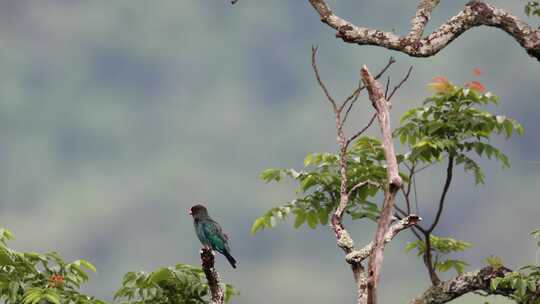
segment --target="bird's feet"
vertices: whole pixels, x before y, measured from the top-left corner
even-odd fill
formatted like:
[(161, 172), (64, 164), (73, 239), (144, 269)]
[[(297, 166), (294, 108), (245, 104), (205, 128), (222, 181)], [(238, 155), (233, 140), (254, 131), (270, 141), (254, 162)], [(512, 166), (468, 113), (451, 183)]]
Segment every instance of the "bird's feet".
[(200, 251), (201, 254), (205, 252), (213, 253), (212, 248), (208, 245), (203, 245), (203, 246)]

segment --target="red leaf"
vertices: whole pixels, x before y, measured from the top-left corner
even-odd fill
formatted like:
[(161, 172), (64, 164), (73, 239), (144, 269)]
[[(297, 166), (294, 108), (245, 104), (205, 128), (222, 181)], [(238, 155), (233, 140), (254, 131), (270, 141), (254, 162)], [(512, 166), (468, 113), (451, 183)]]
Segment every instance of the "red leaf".
[(481, 69), (477, 67), (478, 68), (474, 68), (473, 70), (473, 74), (476, 76), (480, 76), (482, 73)]
[(442, 76), (436, 76), (428, 86), (436, 92), (439, 93), (443, 93), (448, 91), (452, 89), (453, 85), (449, 82), (447, 78)]
[(471, 81), (467, 83), (466, 82), (465, 87), (478, 92), (483, 93), (485, 90), (485, 88), (480, 82), (476, 81)]

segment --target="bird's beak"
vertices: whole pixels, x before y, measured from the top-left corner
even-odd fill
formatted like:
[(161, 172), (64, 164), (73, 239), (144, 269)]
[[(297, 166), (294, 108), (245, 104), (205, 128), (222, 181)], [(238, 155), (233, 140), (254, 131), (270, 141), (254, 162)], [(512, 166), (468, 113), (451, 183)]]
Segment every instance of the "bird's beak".
[(193, 215), (191, 209), (189, 209), (188, 212), (188, 214), (192, 216)]

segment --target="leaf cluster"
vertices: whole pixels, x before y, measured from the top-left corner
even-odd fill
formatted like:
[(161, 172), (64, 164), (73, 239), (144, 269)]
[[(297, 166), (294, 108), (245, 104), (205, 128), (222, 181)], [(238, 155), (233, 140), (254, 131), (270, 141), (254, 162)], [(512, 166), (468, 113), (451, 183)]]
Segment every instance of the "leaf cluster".
[[(306, 156), (303, 171), (298, 171), (291, 169), (267, 169), (261, 173), (260, 178), (266, 182), (278, 182), (287, 177), (292, 179), (298, 184), (297, 193), (297, 198), (280, 206), (270, 209), (260, 217), (256, 219), (251, 229), (253, 233), (265, 228), (273, 228), (278, 220), (286, 219), (291, 213), (295, 218), (293, 227), (297, 228), (306, 223), (312, 230), (319, 225), (326, 225), (332, 212), (339, 202), (341, 176), (339, 170), (339, 158), (337, 154), (325, 153), (313, 153)], [(348, 207), (345, 212), (354, 220), (365, 218), (376, 220), (380, 212), (379, 208), (372, 200), (384, 185), (386, 174), (384, 155), (380, 141), (372, 137), (359, 137), (347, 152), (347, 190), (350, 194)]]
[(538, 286), (540, 279), (540, 267), (537, 265), (530, 265), (523, 267), (518, 271), (509, 272), (503, 277), (498, 277), (491, 280), (490, 285), (490, 289), (494, 291), (504, 289), (509, 289), (513, 290), (511, 296), (517, 303), (530, 304), (536, 304), (540, 303), (540, 295), (537, 294)]
[[(58, 253), (53, 252), (42, 254), (31, 252), (18, 252), (8, 247), (7, 242), (13, 239), (12, 233), (6, 229), (0, 229), (0, 303), (7, 304), (108, 304), (105, 302), (79, 292), (80, 285), (89, 279), (88, 271), (96, 272), (95, 266), (84, 260), (78, 260), (68, 263), (63, 260)], [(209, 289), (203, 271), (199, 268), (184, 264), (179, 264), (174, 267), (160, 268), (150, 273), (140, 272), (129, 272), (124, 276), (121, 288), (115, 293), (115, 300), (122, 300), (122, 304), (204, 304), (209, 303)], [(239, 292), (231, 285), (223, 284), (226, 302)]]
[(59, 254), (55, 252), (40, 254), (32, 252), (18, 252), (8, 247), (6, 243), (14, 237), (8, 229), (0, 229), (0, 302), (7, 304), (26, 304), (49, 303), (58, 304), (62, 303), (71, 304), (105, 304), (105, 302), (83, 294), (78, 291), (81, 285), (89, 279), (87, 271), (97, 271), (92, 264), (84, 260), (78, 260), (71, 262), (65, 262)]
[[(475, 85), (455, 86), (442, 77), (435, 85), (437, 89), (435, 94), (425, 100), (422, 106), (410, 109), (402, 116), (400, 126), (392, 134), (409, 149), (404, 155), (396, 154), (398, 163), (415, 166), (420, 163), (428, 166), (438, 162), (447, 157), (453, 157), (457, 165), (463, 164), (465, 171), (474, 173), (476, 183), (483, 183), (484, 175), (479, 165), (472, 157), (496, 158), (504, 167), (509, 167), (509, 161), (506, 155), (489, 143), (492, 135), (503, 134), (508, 138), (515, 134), (523, 134), (523, 128), (519, 123), (507, 117), (490, 113), (485, 109), (489, 104), (498, 104), (498, 98), (490, 93), (483, 93), (483, 86), (479, 83)], [(269, 210), (254, 221), (251, 231), (255, 233), (266, 228), (273, 228), (279, 221), (294, 215), (294, 227), (298, 228), (304, 224), (314, 229), (319, 225), (326, 225), (340, 198), (340, 188), (339, 155), (331, 153), (311, 153), (305, 158), (303, 170), (299, 171), (292, 169), (267, 169), (261, 173), (260, 178), (266, 182), (280, 182), (286, 177), (293, 179), (298, 185), (295, 199)], [(380, 212), (378, 205), (374, 202), (374, 198), (385, 185), (386, 165), (381, 143), (377, 138), (363, 136), (357, 139), (347, 151), (347, 190), (355, 189), (350, 195), (346, 212), (353, 220), (366, 218), (376, 220)], [(459, 268), (460, 263), (442, 265), (439, 269)], [(408, 175), (400, 173), (405, 183), (409, 183)], [(364, 186), (354, 188), (358, 184)]]
[[(123, 279), (121, 288), (115, 294), (114, 299), (123, 299), (125, 304), (204, 304), (209, 303), (209, 288), (202, 269), (184, 264), (179, 264), (173, 267), (163, 267), (149, 273), (142, 271), (126, 273)], [(230, 284), (223, 284), (223, 288), (226, 302), (229, 302), (232, 296), (238, 293)]]
[(479, 165), (471, 158), (471, 154), (475, 154), (479, 157), (495, 158), (505, 167), (509, 167), (509, 161), (506, 155), (490, 144), (489, 140), (493, 134), (503, 134), (509, 139), (514, 133), (523, 134), (523, 128), (518, 122), (504, 116), (493, 114), (484, 109), (488, 104), (498, 104), (498, 98), (490, 93), (483, 94), (476, 90), (451, 85), (447, 88), (426, 99), (422, 106), (410, 109), (400, 118), (401, 126), (394, 131), (394, 136), (399, 137), (401, 143), (410, 146), (410, 152), (405, 155), (405, 159), (413, 163), (421, 162), (429, 164), (439, 161), (445, 157), (454, 157), (458, 165), (463, 164), (465, 171), (473, 173), (477, 184), (484, 182), (484, 175)]
[[(464, 261), (456, 259), (450, 259), (446, 258), (450, 253), (461, 252), (471, 247), (471, 244), (463, 241), (447, 237), (438, 237), (431, 234), (430, 237), (431, 249), (434, 259), (435, 270), (439, 272), (445, 272), (451, 269), (453, 269), (459, 274), (463, 273), (464, 269), (469, 264)], [(416, 249), (418, 256), (423, 256), (426, 251), (426, 243), (422, 240), (418, 240), (413, 242), (408, 243), (405, 248), (406, 252)]]
[[(532, 304), (536, 304), (540, 303), (540, 295), (537, 290), (540, 290), (540, 265), (528, 265), (523, 267), (522, 267), (517, 271), (510, 272), (504, 275), (506, 276), (492, 279), (490, 283), (490, 288), (494, 291), (502, 289), (513, 289), (512, 297), (517, 303)], [(532, 231), (530, 234), (539, 241), (537, 244), (540, 248), (540, 228)], [(493, 267), (492, 262), (486, 259), (489, 265)], [(498, 263), (502, 265), (502, 262)]]
[(540, 2), (538, 1), (528, 1), (526, 5), (525, 6), (525, 14), (530, 17), (535, 15), (540, 17)]

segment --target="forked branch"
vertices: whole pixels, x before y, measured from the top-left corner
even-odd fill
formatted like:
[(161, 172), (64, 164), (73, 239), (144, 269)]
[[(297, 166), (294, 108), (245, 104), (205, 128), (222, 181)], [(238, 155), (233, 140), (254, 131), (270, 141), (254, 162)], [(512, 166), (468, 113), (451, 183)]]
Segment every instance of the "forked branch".
[(376, 29), (358, 26), (334, 14), (324, 0), (309, 0), (323, 22), (336, 30), (336, 37), (341, 38), (344, 42), (362, 45), (374, 45), (402, 52), (414, 57), (428, 57), (436, 54), (469, 29), (482, 25), (499, 28), (513, 37), (530, 56), (540, 60), (540, 28), (535, 29), (506, 11), (481, 1), (470, 1), (460, 12), (443, 24), (437, 29), (426, 37), (422, 38), (423, 31), (430, 17), (432, 11), (438, 4), (440, 0), (420, 0), (415, 16), (411, 21), (411, 29), (407, 36), (400, 36), (392, 32), (386, 32)]
[[(369, 90), (370, 99), (373, 95), (373, 87), (376, 82), (375, 78), (369, 75), (370, 79), (367, 83), (362, 76), (363, 85), (359, 85), (357, 89), (341, 104), (336, 103), (323, 81), (317, 68), (316, 57), (317, 48), (312, 48), (312, 66), (318, 83), (332, 108), (335, 117), (337, 137), (337, 143), (339, 148), (338, 157), (338, 168), (340, 176), (340, 190), (339, 201), (335, 210), (331, 217), (330, 225), (335, 235), (338, 246), (344, 251), (347, 261), (351, 266), (357, 289), (357, 303), (364, 304), (368, 302), (368, 279), (362, 262), (365, 258), (360, 258), (365, 255), (369, 256), (373, 254), (393, 238), (398, 232), (415, 224), (420, 220), (417, 216), (412, 215), (395, 224), (389, 231), (388, 226), (390, 219), (385, 213), (392, 212), (392, 204), (387, 201), (390, 196), (393, 203), (395, 193), (401, 186), (401, 180), (397, 171), (397, 161), (392, 147), (387, 149), (388, 143), (392, 142), (388, 113), (388, 106), (382, 92), (375, 104), (376, 113), (366, 127), (349, 138), (345, 135), (344, 124), (351, 109), (358, 98), (359, 94), (365, 87)], [(342, 217), (349, 203), (349, 198), (353, 191), (365, 186), (368, 182), (358, 184), (348, 189), (347, 161), (349, 144), (368, 129), (376, 117), (379, 118), (379, 123), (383, 131), (383, 143), (389, 169), (389, 189), (392, 189), (389, 196), (385, 195), (385, 201), (380, 222), (386, 223), (386, 229), (382, 230), (382, 236), (366, 246), (361, 250), (356, 250), (352, 239), (342, 223)], [(395, 61), (392, 57), (386, 66), (376, 77), (380, 77)], [(392, 160), (388, 155), (394, 155)], [(384, 101), (384, 105), (380, 102)]]

